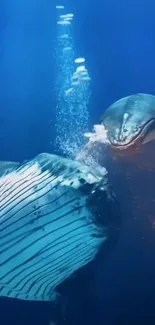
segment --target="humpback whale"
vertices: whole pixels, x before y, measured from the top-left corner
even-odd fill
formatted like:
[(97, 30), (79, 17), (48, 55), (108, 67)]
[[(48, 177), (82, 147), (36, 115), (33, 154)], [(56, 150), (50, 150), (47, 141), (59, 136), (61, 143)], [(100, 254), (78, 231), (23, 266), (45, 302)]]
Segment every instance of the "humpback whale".
[(117, 202), (112, 190), (108, 183), (107, 173), (105, 168), (93, 169), (79, 162), (63, 158), (52, 154), (42, 153), (31, 160), (23, 163), (9, 162), (0, 162), (0, 296), (4, 296), (18, 299), (47, 301), (55, 300), (57, 296), (57, 286), (70, 277), (76, 271), (93, 260), (100, 248), (110, 235), (112, 231), (117, 231), (120, 226), (120, 216)]

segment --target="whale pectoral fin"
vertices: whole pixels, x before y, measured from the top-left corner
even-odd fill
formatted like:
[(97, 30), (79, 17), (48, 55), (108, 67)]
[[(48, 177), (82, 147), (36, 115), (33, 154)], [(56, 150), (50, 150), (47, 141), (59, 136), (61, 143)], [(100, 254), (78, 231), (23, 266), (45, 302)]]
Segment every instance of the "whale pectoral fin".
[(0, 161), (0, 176), (1, 178), (4, 174), (5, 175), (13, 170), (18, 167), (19, 167), (19, 163), (17, 162), (4, 161)]

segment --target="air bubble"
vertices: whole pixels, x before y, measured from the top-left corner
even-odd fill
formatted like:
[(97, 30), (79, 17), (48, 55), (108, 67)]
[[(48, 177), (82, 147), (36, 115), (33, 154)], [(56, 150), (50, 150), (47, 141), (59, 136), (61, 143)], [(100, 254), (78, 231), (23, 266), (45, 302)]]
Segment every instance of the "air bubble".
[(58, 5), (57, 4), (56, 9), (61, 9), (59, 10), (64, 9), (64, 6), (62, 5)]
[(84, 63), (85, 62), (85, 58), (81, 58), (83, 57), (75, 59), (75, 63), (79, 64), (80, 63)]

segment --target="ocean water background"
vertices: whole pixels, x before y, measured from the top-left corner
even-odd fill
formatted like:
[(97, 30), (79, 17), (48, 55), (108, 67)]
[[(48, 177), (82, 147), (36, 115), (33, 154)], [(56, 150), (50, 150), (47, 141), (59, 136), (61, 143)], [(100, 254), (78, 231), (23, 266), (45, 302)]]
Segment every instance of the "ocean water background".
[[(31, 158), (41, 152), (53, 152), (55, 135), (55, 115), (56, 99), (54, 90), (56, 75), (54, 55), (56, 32), (56, 13), (55, 6), (60, 3), (48, 0), (1, 0), (0, 5), (0, 153), (0, 160), (22, 160)], [(155, 22), (154, 18), (155, 6), (151, 1), (130, 0), (130, 1), (118, 0), (75, 1), (67, 0), (63, 2), (68, 11), (73, 12), (75, 16), (73, 28), (77, 54), (87, 58), (87, 65), (92, 81), (92, 93), (89, 106), (90, 118), (90, 127), (99, 120), (100, 116), (107, 106), (119, 98), (138, 92), (142, 92), (155, 94)], [(147, 265), (142, 265), (138, 285), (137, 278), (133, 276), (128, 285), (124, 282), (125, 273), (130, 273), (131, 264), (121, 254), (122, 246), (113, 251), (105, 264), (97, 265), (96, 276), (91, 283), (91, 295), (86, 293), (83, 300), (79, 301), (74, 292), (74, 301), (67, 308), (67, 324), (101, 324), (108, 325), (123, 324), (155, 324), (155, 312), (154, 308), (155, 298), (154, 271), (148, 281), (143, 283), (143, 273), (147, 274)], [(42, 304), (9, 300), (0, 298), (0, 324), (27, 325), (49, 325), (52, 318), (52, 307), (50, 303)], [(137, 262), (131, 259), (132, 264)], [(83, 284), (81, 279), (79, 286)], [(74, 291), (74, 287), (69, 290)]]

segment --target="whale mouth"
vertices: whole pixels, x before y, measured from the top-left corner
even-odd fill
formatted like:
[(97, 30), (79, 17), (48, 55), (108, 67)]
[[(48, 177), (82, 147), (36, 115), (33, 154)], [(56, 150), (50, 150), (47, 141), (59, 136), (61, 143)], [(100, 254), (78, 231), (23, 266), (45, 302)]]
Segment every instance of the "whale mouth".
[(149, 120), (141, 127), (140, 131), (128, 142), (126, 143), (114, 143), (110, 141), (110, 139), (109, 138), (109, 143), (112, 148), (122, 150), (128, 149), (130, 147), (136, 147), (138, 148), (139, 146), (151, 141), (153, 141), (155, 138), (155, 119), (153, 118)]

